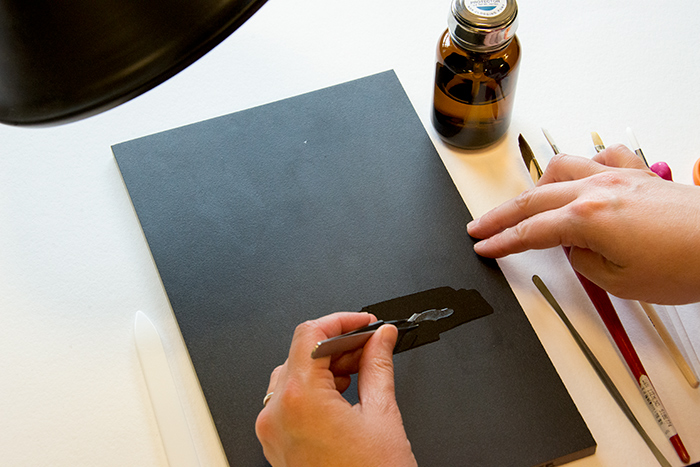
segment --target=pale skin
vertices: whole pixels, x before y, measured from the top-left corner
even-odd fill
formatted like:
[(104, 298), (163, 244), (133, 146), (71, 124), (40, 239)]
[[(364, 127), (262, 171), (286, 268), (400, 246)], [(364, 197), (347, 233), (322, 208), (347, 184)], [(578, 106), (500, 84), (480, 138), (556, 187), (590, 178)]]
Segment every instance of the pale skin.
[(648, 169), (636, 155), (622, 145), (615, 145), (599, 153), (592, 159), (564, 155), (553, 158), (536, 187), (499, 206), (468, 225), (469, 235), (483, 240), (475, 244), (475, 251), (481, 256), (498, 258), (532, 249), (544, 249), (561, 245), (571, 247), (570, 260), (575, 269), (602, 288), (619, 297), (663, 304), (679, 304), (700, 301), (700, 188), (663, 180)]
[[(570, 260), (574, 268), (589, 279), (616, 296), (655, 303), (676, 304), (700, 301), (700, 188), (666, 181), (649, 171), (638, 157), (623, 145), (612, 146), (590, 159), (572, 156), (558, 156), (552, 159), (537, 186), (496, 208), (468, 225), (469, 235), (483, 240), (475, 244), (475, 251), (482, 256), (497, 258), (528, 250), (565, 246), (570, 247)], [(299, 325), (294, 335), (287, 361), (272, 372), (268, 392), (275, 392), (257, 419), (256, 430), (266, 457), (273, 466), (416, 466), (395, 397), (392, 353), (398, 332), (394, 326), (382, 326), (363, 347), (333, 360), (329, 357), (314, 360), (309, 356), (317, 342), (364, 326), (376, 320), (366, 313), (337, 313)], [(359, 404), (351, 405), (342, 396), (353, 373), (358, 373)]]
[[(256, 424), (256, 432), (268, 461), (275, 467), (288, 466), (375, 466), (380, 467), (417, 465), (405, 432), (400, 412), (395, 399), (393, 364), (393, 350), (399, 331), (393, 326), (383, 325), (362, 348), (333, 360), (331, 356), (313, 360), (310, 355), (317, 342), (364, 326), (377, 319), (367, 313), (336, 313), (298, 326), (294, 334), (287, 361), (273, 371), (268, 389), (273, 395), (258, 417)], [(348, 388), (352, 373), (358, 373), (359, 404), (351, 405), (340, 394)]]

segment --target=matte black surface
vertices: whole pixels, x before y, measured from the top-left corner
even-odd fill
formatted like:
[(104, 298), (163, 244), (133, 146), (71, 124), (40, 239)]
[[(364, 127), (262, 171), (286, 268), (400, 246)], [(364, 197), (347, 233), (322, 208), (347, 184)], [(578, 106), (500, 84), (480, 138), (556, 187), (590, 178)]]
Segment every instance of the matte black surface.
[(342, 310), (359, 310), (371, 304), (442, 286), (479, 290), (495, 312), (442, 334), (439, 341), (395, 356), (397, 399), (420, 466), (532, 466), (592, 454), (596, 445), (496, 263), (478, 258), (465, 228), (470, 215), (394, 73), (387, 72), (326, 89), (121, 144), (113, 149), (183, 334), (229, 461), (236, 466), (266, 466), (253, 426), (273, 368), (284, 361), (295, 326), (303, 320)]
[(477, 290), (454, 289), (450, 287), (438, 287), (366, 306), (360, 311), (374, 314), (379, 320), (387, 321), (408, 319), (415, 313), (421, 313), (427, 310), (447, 308), (452, 309), (452, 314), (436, 321), (425, 320), (407, 330), (399, 326), (399, 335), (394, 350), (395, 354), (416, 348), (439, 340), (441, 333), (446, 332), (473, 320), (478, 319), (493, 313), (493, 309)]
[(122, 103), (156, 86), (200, 58), (246, 21), (266, 0), (0, 0), (0, 122), (15, 125), (53, 124), (85, 117)]

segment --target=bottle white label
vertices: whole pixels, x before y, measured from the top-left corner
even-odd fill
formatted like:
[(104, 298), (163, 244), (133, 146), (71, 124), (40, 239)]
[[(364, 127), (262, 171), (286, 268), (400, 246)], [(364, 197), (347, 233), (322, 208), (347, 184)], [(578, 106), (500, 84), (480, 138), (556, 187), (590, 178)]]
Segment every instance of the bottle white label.
[(467, 10), (476, 15), (484, 17), (493, 17), (498, 15), (504, 11), (506, 7), (506, 0), (466, 0), (465, 3)]

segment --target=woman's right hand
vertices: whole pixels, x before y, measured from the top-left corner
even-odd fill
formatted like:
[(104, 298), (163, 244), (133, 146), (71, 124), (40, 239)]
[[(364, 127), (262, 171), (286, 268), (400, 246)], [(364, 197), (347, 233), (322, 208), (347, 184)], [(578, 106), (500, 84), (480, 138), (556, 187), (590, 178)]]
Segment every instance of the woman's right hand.
[(655, 303), (678, 304), (700, 301), (700, 187), (691, 186), (665, 181), (646, 168), (641, 160), (625, 146), (617, 145), (604, 150), (592, 159), (564, 155), (553, 157), (536, 187), (494, 209), (468, 225), (469, 235), (483, 240), (475, 244), (475, 251), (481, 256), (497, 258), (531, 249), (542, 249), (562, 245), (570, 248), (570, 261), (576, 270), (613, 295)]

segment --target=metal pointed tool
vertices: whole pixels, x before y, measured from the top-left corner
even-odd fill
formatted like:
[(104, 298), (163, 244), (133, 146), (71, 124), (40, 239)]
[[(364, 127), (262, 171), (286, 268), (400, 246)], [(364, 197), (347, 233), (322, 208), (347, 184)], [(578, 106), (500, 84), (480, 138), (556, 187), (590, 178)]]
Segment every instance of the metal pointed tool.
[(440, 309), (433, 309), (424, 311), (419, 313), (415, 313), (409, 318), (408, 318), (407, 322), (412, 323), (418, 323), (424, 321), (434, 321), (451, 316), (454, 312), (454, 310), (447, 308)]
[(476, 289), (457, 289), (447, 286), (442, 286), (382, 301), (362, 307), (361, 311), (376, 316), (379, 320), (356, 330), (318, 342), (311, 355), (312, 359), (360, 349), (383, 324), (391, 324), (398, 328), (399, 334), (393, 352), (395, 354), (414, 349), (440, 340), (440, 335), (472, 321), (488, 316), (494, 312), (493, 308)]
[(661, 466), (668, 467), (671, 465), (655, 445), (643, 428), (637, 419), (610, 377), (606, 372), (591, 350), (577, 331), (560, 306), (539, 276), (535, 275), (531, 279), (540, 292), (565, 324), (576, 342), (596, 372), (608, 391), (635, 428), (646, 443), (654, 455)]
[(417, 313), (415, 313), (407, 319), (387, 321), (379, 320), (365, 327), (319, 342), (311, 354), (312, 358), (320, 358), (353, 350), (362, 347), (370, 338), (382, 325), (387, 324), (393, 325), (397, 327), (399, 331), (398, 343), (403, 335), (412, 330), (417, 329), (421, 322), (436, 321), (451, 316), (455, 310), (448, 308), (432, 309)]

